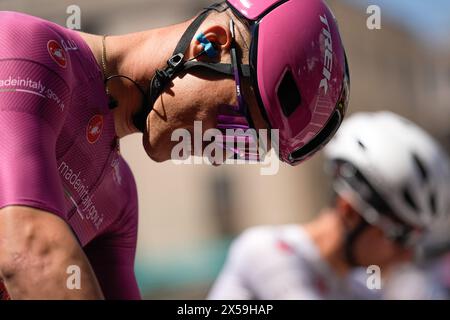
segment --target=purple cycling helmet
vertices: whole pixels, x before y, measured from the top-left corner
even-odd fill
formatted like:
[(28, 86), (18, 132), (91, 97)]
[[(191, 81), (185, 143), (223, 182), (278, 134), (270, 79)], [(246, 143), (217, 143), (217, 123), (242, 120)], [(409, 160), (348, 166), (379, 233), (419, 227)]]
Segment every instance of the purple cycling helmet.
[(250, 49), (250, 71), (254, 89), (258, 99), (261, 112), (272, 129), (279, 129), (279, 151), (281, 160), (293, 165), (298, 164), (311, 156), (327, 144), (334, 135), (342, 122), (348, 105), (350, 82), (348, 66), (343, 44), (341, 40), (336, 20), (332, 12), (322, 0), (228, 0), (227, 2), (237, 16), (244, 20), (249, 25), (252, 38)]
[[(142, 109), (134, 118), (134, 125), (144, 133), (148, 115), (151, 111), (156, 100), (171, 81), (183, 72), (187, 72), (195, 68), (207, 68), (215, 72), (235, 77), (238, 106), (224, 106), (219, 110), (217, 127), (224, 135), (216, 137), (216, 143), (229, 150), (238, 158), (260, 160), (260, 155), (253, 148), (247, 149), (246, 143), (254, 145), (255, 139), (242, 132), (247, 129), (256, 129), (241, 90), (241, 77), (250, 78), (261, 113), (271, 128), (279, 130), (279, 141), (272, 141), (278, 148), (280, 159), (294, 166), (310, 157), (328, 143), (336, 132), (343, 120), (348, 104), (350, 84), (347, 60), (335, 18), (326, 4), (321, 0), (228, 0), (205, 8), (191, 23), (179, 41), (165, 69), (156, 71), (144, 100)], [(236, 49), (234, 21), (230, 20), (230, 30), (233, 39), (230, 50), (231, 64), (221, 63), (209, 63), (186, 59), (185, 55), (192, 40), (211, 11), (222, 12), (231, 9), (241, 21), (248, 27), (251, 34), (250, 64), (241, 64)], [(201, 54), (215, 55), (214, 46), (205, 44), (205, 49)], [(204, 41), (201, 31), (196, 37), (197, 41)], [(241, 131), (230, 134), (228, 128), (237, 131)], [(234, 146), (242, 141), (245, 146)]]

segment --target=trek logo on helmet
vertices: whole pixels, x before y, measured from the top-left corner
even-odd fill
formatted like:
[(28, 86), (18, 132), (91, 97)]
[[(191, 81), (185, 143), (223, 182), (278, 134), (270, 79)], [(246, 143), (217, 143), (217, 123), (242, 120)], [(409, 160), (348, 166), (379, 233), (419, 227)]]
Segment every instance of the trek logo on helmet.
[(331, 31), (326, 15), (319, 17), (324, 26), (322, 29), (321, 37), (323, 34), (324, 38), (325, 49), (324, 60), (323, 74), (324, 78), (321, 80), (319, 88), (323, 88), (326, 95), (328, 91), (328, 84), (331, 78), (332, 67), (333, 63), (333, 49)]

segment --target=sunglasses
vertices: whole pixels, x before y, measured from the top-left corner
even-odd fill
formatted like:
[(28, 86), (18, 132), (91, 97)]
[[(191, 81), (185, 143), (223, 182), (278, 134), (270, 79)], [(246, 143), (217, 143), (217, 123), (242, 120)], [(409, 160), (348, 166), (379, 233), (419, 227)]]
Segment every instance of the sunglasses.
[[(223, 106), (221, 114), (219, 116), (219, 122), (218, 129), (220, 129), (224, 135), (216, 138), (215, 142), (226, 151), (230, 152), (235, 160), (260, 161), (262, 150), (258, 150), (258, 134), (251, 116), (248, 105), (245, 100), (243, 95), (240, 65), (238, 57), (236, 42), (235, 23), (231, 18), (229, 27), (231, 36), (230, 52), (232, 69), (234, 77), (237, 100), (237, 105), (233, 106)], [(232, 136), (226, 129), (234, 129)]]

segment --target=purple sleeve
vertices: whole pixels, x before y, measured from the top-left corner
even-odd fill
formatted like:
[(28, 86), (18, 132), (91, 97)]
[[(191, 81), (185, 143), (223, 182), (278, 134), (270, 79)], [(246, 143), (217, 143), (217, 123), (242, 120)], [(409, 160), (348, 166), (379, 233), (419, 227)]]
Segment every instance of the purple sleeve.
[(134, 268), (135, 248), (125, 246), (115, 245), (111, 246), (108, 239), (96, 239), (86, 246), (84, 250), (93, 268), (106, 299), (109, 300), (141, 300), (141, 295), (135, 276)]
[(132, 173), (126, 162), (120, 157), (121, 175), (125, 185), (127, 204), (119, 218), (104, 234), (87, 245), (84, 249), (96, 274), (106, 299), (111, 300), (137, 300), (141, 299), (140, 291), (135, 276), (134, 270), (137, 239), (138, 213), (138, 198), (136, 186)]
[(29, 20), (18, 14), (0, 12), (0, 208), (11, 205), (24, 205), (51, 212), (64, 218), (65, 210), (63, 189), (57, 170), (55, 147), (57, 139), (65, 120), (70, 99), (70, 89), (67, 84), (70, 79), (70, 60), (60, 48), (57, 32), (40, 20)]
[[(36, 116), (24, 113), (0, 110), (0, 208), (12, 205), (21, 205), (28, 206), (54, 213), (64, 218), (64, 206), (62, 186), (57, 173), (56, 160), (54, 148), (55, 142), (55, 134), (49, 125)], [(3, 103), (0, 97), (0, 106)]]

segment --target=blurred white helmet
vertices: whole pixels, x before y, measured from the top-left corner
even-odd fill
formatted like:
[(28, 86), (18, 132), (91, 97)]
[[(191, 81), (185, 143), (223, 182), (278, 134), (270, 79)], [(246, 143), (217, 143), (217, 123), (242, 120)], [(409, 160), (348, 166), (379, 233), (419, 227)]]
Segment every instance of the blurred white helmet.
[[(431, 136), (412, 122), (390, 112), (379, 112), (377, 113), (361, 113), (354, 115), (344, 122), (338, 133), (325, 149), (326, 156), (333, 169), (335, 191), (341, 196), (346, 197), (355, 204), (357, 209), (369, 223), (379, 225), (388, 224), (384, 227), (392, 230), (393, 226), (416, 230), (428, 229), (434, 223), (450, 215), (450, 166), (448, 157), (445, 152)], [(399, 236), (404, 236), (407, 230), (393, 230)]]

